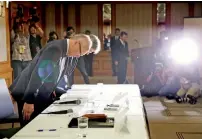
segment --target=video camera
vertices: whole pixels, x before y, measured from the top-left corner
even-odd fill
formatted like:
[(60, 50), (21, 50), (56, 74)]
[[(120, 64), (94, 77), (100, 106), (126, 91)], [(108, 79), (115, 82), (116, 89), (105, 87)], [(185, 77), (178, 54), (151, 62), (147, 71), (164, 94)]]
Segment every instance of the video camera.
[(30, 17), (28, 21), (32, 24), (39, 22), (40, 20), (39, 16), (37, 14), (37, 7), (35, 7), (37, 6), (33, 7), (29, 9)]
[(24, 18), (23, 9), (23, 5), (19, 4), (18, 3), (16, 15), (14, 22), (14, 24), (23, 24), (24, 23), (23, 16)]
[[(16, 17), (14, 21), (14, 24), (21, 24), (25, 23), (24, 19), (23, 6), (24, 5), (18, 4), (17, 9)], [(30, 16), (28, 20), (26, 21), (29, 22), (31, 23), (29, 24), (34, 24), (40, 21), (40, 19), (38, 15), (37, 14), (37, 7), (36, 6), (31, 8), (30, 7), (29, 12)]]

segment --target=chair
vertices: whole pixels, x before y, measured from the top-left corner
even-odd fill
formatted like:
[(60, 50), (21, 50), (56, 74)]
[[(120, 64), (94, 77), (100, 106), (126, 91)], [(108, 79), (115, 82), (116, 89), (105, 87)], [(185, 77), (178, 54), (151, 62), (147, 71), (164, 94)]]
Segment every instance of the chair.
[(6, 118), (0, 120), (0, 124), (3, 124), (12, 123), (12, 128), (14, 128), (14, 124), (17, 123), (19, 123), (20, 122), (18, 114), (13, 114), (15, 115), (12, 115)]
[[(14, 127), (14, 123), (19, 122), (19, 116), (17, 110), (17, 104), (13, 104), (9, 94), (8, 88), (6, 84), (5, 79), (0, 78), (0, 124), (12, 123), (12, 128)], [(16, 113), (15, 111), (16, 109)]]

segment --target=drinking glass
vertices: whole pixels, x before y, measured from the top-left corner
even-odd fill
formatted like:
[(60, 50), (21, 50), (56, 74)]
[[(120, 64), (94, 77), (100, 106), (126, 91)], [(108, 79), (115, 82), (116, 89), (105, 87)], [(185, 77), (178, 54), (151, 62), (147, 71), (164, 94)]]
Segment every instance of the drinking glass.
[(87, 127), (88, 129), (88, 118), (86, 117), (79, 117), (78, 120), (78, 127), (80, 131), (79, 130), (80, 134), (79, 132), (79, 138), (85, 138), (87, 134), (85, 130)]

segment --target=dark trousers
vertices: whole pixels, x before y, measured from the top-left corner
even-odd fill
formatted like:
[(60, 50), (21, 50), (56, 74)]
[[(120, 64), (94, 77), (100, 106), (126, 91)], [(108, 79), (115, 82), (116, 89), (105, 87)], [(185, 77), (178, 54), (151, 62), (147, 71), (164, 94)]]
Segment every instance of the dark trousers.
[(22, 71), (26, 68), (30, 61), (25, 61), (13, 60), (11, 64), (13, 69), (14, 77), (15, 80), (19, 74), (20, 75)]
[[(83, 77), (85, 84), (89, 84), (89, 80), (88, 75), (86, 70), (85, 65), (84, 57), (80, 57), (77, 64), (77, 69), (79, 70)], [(68, 79), (69, 84), (71, 87), (74, 83), (74, 72), (73, 72)]]
[(89, 76), (93, 76), (93, 58), (94, 54), (92, 53), (88, 54), (90, 55), (85, 55), (85, 58), (84, 56), (86, 70)]
[(112, 66), (112, 72), (113, 76), (116, 76), (117, 74), (117, 68), (118, 68), (116, 64), (115, 66), (115, 61), (116, 61), (115, 57), (115, 53), (113, 52), (111, 52)]
[(126, 80), (127, 68), (127, 62), (126, 58), (123, 58), (119, 60), (118, 63), (118, 71), (117, 76), (118, 80), (118, 84), (124, 84)]

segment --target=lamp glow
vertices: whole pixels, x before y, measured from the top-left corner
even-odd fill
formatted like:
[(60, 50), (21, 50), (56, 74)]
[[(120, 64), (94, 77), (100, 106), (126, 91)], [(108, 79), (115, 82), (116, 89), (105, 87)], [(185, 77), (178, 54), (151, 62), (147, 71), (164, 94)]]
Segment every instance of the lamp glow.
[(180, 40), (174, 43), (174, 45), (172, 45), (171, 50), (171, 56), (174, 61), (179, 64), (189, 64), (197, 60), (198, 58), (198, 48), (195, 42), (189, 39), (183, 39), (181, 40)]

